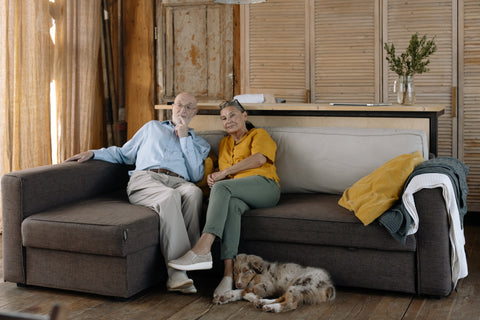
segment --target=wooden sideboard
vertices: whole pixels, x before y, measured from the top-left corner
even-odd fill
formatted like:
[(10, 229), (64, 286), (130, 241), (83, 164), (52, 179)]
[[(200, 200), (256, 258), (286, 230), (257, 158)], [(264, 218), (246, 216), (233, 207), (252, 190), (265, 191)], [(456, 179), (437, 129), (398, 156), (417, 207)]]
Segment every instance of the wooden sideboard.
[[(261, 103), (244, 103), (243, 105), (248, 112), (249, 116), (256, 117), (261, 117), (265, 120), (268, 121), (274, 117), (285, 117), (286, 123), (295, 122), (291, 119), (298, 117), (304, 120), (315, 117), (334, 118), (349, 118), (350, 121), (359, 121), (363, 119), (377, 119), (382, 118), (388, 120), (379, 126), (396, 128), (396, 122), (403, 121), (410, 119), (420, 119), (426, 121), (426, 129), (421, 126), (417, 129), (427, 130), (430, 152), (437, 155), (438, 149), (438, 119), (445, 111), (445, 106), (439, 105), (424, 105), (404, 106), (400, 105), (382, 106), (334, 106), (327, 104), (283, 103), (279, 104)], [(219, 115), (219, 105), (222, 101), (216, 102), (198, 103), (198, 115), (209, 116), (215, 116)], [(172, 109), (172, 105), (156, 105), (154, 108), (160, 112), (159, 119), (164, 119), (168, 118), (167, 111)], [(216, 125), (212, 125), (212, 129), (217, 129)], [(371, 126), (368, 121), (364, 126)], [(332, 126), (331, 121), (328, 125)]]

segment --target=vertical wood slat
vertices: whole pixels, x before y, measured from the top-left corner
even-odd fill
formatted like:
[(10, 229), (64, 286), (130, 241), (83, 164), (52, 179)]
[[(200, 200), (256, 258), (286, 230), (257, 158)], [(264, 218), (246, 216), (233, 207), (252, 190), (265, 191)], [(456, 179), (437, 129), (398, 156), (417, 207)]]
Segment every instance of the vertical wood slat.
[(334, 2), (321, 0), (323, 1), (315, 1), (315, 35), (314, 39), (315, 47), (315, 55), (313, 63), (315, 67), (315, 82), (314, 86), (316, 102), (329, 102), (333, 101), (352, 102), (379, 102), (379, 85), (378, 48), (379, 44), (378, 35), (378, 16), (374, 14), (379, 10), (378, 1), (370, 0), (339, 0)]
[(270, 0), (264, 3), (245, 6), (242, 12), (245, 23), (242, 30), (242, 47), (245, 53), (244, 63), (242, 67), (242, 93), (272, 93), (278, 97), (285, 98), (289, 102), (304, 102), (305, 98), (306, 83), (309, 78), (308, 66), (305, 62), (308, 54), (308, 42), (306, 38), (307, 33), (305, 21), (307, 0)]
[(173, 68), (174, 62), (174, 58), (173, 37), (173, 12), (172, 14), (173, 9), (166, 7), (165, 24), (165, 43), (166, 41), (165, 49), (165, 70), (164, 68), (165, 76), (165, 96), (170, 97), (174, 97), (174, 73), (169, 68)]
[(459, 5), (463, 19), (463, 26), (461, 36), (460, 54), (462, 63), (460, 72), (462, 81), (459, 104), (459, 111), (461, 119), (460, 128), (462, 135), (460, 148), (462, 152), (463, 161), (471, 168), (467, 179), (469, 187), (468, 205), (469, 210), (480, 211), (480, 102), (480, 44), (479, 40), (480, 30), (480, 2), (477, 0), (462, 0)]
[[(387, 15), (384, 20), (386, 32), (385, 42), (394, 43), (396, 48), (397, 54), (403, 52), (407, 46), (412, 35), (417, 31), (421, 37), (425, 33), (430, 40), (434, 35), (438, 50), (430, 58), (429, 72), (415, 76), (416, 103), (427, 103), (442, 104), (446, 106), (446, 112), (439, 120), (439, 156), (450, 156), (455, 155), (453, 150), (456, 149), (454, 144), (455, 136), (453, 124), (456, 119), (452, 119), (452, 87), (455, 86), (454, 77), (456, 73), (456, 66), (453, 62), (455, 48), (453, 44), (456, 40), (452, 19), (455, 1), (447, 0), (421, 0), (406, 3), (402, 0), (384, 0)], [(388, 69), (388, 64), (384, 60), (384, 69), (387, 76), (384, 80), (384, 91), (390, 102), (395, 102), (396, 98), (391, 88), (397, 75)]]

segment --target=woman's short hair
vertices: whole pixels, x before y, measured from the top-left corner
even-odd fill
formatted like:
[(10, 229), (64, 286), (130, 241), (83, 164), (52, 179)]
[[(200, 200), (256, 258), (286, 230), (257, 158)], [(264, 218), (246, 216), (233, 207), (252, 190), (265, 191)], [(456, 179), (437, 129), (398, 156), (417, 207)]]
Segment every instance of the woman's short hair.
[(233, 99), (235, 100), (228, 100), (220, 104), (220, 110), (224, 109), (226, 107), (232, 106), (234, 107), (241, 112), (246, 112), (246, 110), (245, 109), (237, 99)]

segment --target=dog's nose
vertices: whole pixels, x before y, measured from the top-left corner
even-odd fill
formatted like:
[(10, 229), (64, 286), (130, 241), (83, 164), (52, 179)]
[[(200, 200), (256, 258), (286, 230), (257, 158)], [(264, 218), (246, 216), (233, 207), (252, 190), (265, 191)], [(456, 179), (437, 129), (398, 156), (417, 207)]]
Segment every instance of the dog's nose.
[(242, 287), (242, 283), (241, 282), (237, 282), (236, 285), (237, 289), (241, 289)]

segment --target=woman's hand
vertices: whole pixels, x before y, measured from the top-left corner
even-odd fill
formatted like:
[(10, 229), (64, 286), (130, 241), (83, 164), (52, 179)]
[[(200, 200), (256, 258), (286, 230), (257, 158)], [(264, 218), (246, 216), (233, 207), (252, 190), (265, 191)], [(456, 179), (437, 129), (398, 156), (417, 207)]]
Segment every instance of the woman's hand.
[(89, 150), (90, 151), (83, 152), (75, 155), (65, 160), (66, 162), (71, 161), (78, 161), (79, 163), (87, 161), (94, 157), (94, 155), (93, 151)]
[(212, 188), (214, 184), (218, 181), (225, 179), (227, 175), (224, 171), (219, 171), (211, 173), (207, 177), (207, 183), (210, 188)]
[(260, 153), (256, 153), (221, 171), (215, 172), (207, 176), (207, 183), (211, 189), (216, 182), (225, 179), (229, 175), (234, 175), (239, 172), (250, 169), (257, 168), (263, 165), (268, 159), (262, 154)]

